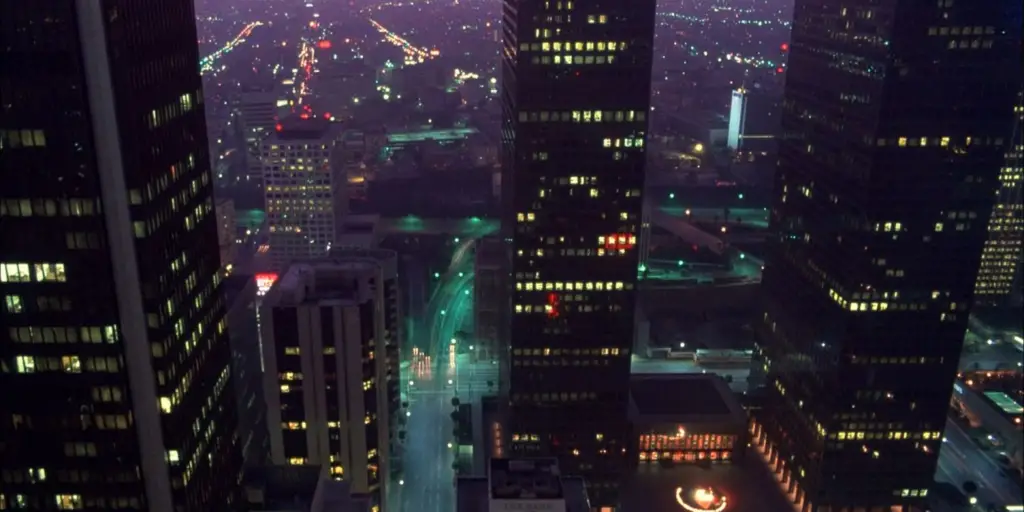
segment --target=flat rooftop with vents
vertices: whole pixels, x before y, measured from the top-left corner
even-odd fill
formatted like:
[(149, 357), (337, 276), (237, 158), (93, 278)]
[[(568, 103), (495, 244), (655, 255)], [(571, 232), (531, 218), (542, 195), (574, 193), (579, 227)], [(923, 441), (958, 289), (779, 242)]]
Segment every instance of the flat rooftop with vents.
[(591, 510), (583, 478), (562, 476), (555, 458), (517, 458), (513, 459), (493, 458), (488, 462), (488, 475), (484, 477), (459, 477), (457, 487), (457, 512), (496, 512), (519, 511), (542, 512), (587, 512)]

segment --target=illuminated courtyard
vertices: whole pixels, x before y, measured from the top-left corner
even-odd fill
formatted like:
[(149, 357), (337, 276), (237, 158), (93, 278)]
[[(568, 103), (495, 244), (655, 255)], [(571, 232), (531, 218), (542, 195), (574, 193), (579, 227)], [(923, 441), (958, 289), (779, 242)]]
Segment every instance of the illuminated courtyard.
[(737, 461), (733, 464), (716, 464), (706, 467), (687, 465), (678, 465), (670, 467), (654, 464), (641, 464), (623, 496), (622, 512), (684, 512), (688, 511), (737, 512), (789, 512), (794, 510), (792, 505), (785, 499), (777, 483), (759, 458), (751, 453), (742, 461)]

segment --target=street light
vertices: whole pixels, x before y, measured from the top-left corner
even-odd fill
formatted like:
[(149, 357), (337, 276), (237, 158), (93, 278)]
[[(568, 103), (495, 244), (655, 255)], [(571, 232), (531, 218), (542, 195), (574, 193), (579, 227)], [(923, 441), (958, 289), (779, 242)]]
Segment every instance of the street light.
[(446, 315), (446, 310), (441, 310), (440, 313), (442, 316)]
[(438, 279), (440, 277), (440, 273), (438, 272), (436, 272), (433, 274), (435, 279)]
[(411, 411), (406, 411), (406, 416), (409, 417), (411, 416)]
[(460, 278), (463, 277), (464, 277), (464, 272), (459, 272), (459, 274), (458, 274)]
[(448, 382), (449, 385), (452, 385), (453, 384), (453, 380), (451, 379), (449, 379)]
[(450, 339), (450, 344), (454, 345), (455, 344), (457, 343), (457, 339), (453, 337), (453, 338)]
[(453, 445), (451, 444), (453, 443), (449, 442), (448, 441), (447, 446), (450, 450), (451, 449)]
[(404, 485), (404, 479), (400, 479), (398, 483), (400, 485)]

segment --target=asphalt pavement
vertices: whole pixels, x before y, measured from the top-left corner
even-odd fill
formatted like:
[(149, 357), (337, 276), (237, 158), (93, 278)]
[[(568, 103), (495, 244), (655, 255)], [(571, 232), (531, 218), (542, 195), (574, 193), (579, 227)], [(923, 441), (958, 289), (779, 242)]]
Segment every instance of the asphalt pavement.
[(460, 243), (455, 252), (449, 271), (440, 276), (417, 330), (419, 338), (412, 341), (417, 350), (403, 384), (406, 398), (409, 403), (403, 456), (404, 470), (395, 498), (401, 512), (449, 512), (455, 509), (455, 475), (452, 467), (455, 452), (449, 444), (453, 440), (452, 399), (460, 391), (466, 395), (477, 395), (486, 388), (486, 382), (477, 383), (475, 366), (468, 363), (468, 356), (456, 355), (457, 345), (453, 346), (451, 341), (459, 331), (472, 331), (472, 260), (467, 243)]
[(948, 419), (940, 452), (935, 480), (951, 483), (960, 489), (965, 481), (974, 481), (978, 487), (977, 497), (979, 505), (997, 504), (1001, 506), (1022, 504), (1022, 485), (1009, 476), (1003, 475), (997, 463), (982, 450), (959, 425)]

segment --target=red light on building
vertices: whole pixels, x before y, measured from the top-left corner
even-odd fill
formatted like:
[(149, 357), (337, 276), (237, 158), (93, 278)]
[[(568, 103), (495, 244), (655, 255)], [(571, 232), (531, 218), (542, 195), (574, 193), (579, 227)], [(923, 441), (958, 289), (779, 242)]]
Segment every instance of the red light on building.
[(636, 236), (631, 234), (621, 233), (611, 234), (605, 236), (604, 246), (606, 250), (632, 249), (636, 243)]
[(780, 66), (779, 68), (778, 66), (776, 70), (777, 74), (781, 74), (784, 72), (784, 68)]
[(281, 132), (283, 129), (283, 128), (282, 124), (279, 123), (275, 125), (275, 129), (277, 132)]
[(780, 46), (780, 50), (784, 52), (788, 52), (789, 48), (789, 44), (787, 43), (782, 43)]
[(549, 293), (547, 299), (547, 314), (549, 318), (557, 318), (560, 314), (558, 309), (559, 303), (557, 294), (553, 293)]
[(315, 29), (319, 26), (317, 21), (312, 21), (309, 23), (309, 27)]
[(333, 46), (332, 45), (331, 41), (327, 40), (322, 40), (317, 43), (317, 47), (321, 49), (329, 49)]
[(304, 113), (300, 114), (300, 119), (301, 119), (305, 120), (310, 119), (310, 115), (307, 113)]
[(331, 119), (332, 116), (331, 115), (329, 112), (327, 112), (323, 114), (324, 119), (328, 119), (327, 120)]

